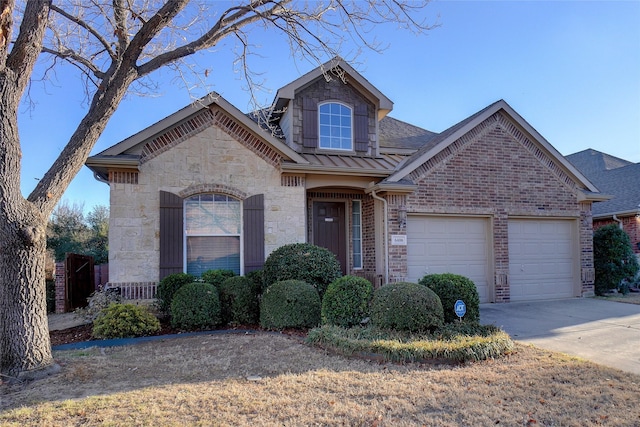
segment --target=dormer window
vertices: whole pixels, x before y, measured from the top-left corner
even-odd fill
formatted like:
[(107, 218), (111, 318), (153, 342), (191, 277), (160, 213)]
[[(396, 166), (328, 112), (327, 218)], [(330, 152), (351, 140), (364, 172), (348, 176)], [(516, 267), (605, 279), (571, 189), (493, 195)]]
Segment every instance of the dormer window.
[(324, 149), (353, 151), (353, 113), (352, 109), (344, 104), (336, 102), (328, 102), (319, 105), (318, 111), (319, 117), (319, 148)]

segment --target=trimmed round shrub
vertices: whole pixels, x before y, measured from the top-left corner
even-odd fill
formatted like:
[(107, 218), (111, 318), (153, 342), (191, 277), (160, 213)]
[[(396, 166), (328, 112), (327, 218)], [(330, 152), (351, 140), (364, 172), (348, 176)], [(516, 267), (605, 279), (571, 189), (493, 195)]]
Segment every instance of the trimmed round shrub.
[(179, 289), (186, 284), (191, 283), (196, 279), (193, 275), (185, 273), (174, 273), (176, 274), (171, 274), (165, 277), (159, 282), (156, 293), (157, 304), (160, 311), (164, 313), (170, 313), (171, 303), (175, 293)]
[(221, 323), (221, 306), (218, 291), (214, 285), (208, 283), (194, 282), (183, 286), (176, 292), (171, 305), (171, 322), (172, 326), (183, 330), (193, 330), (214, 328)]
[(201, 274), (201, 278), (204, 282), (212, 284), (218, 288), (226, 279), (236, 276), (235, 272), (231, 270), (219, 269), (215, 269), (213, 270), (208, 270)]
[(296, 243), (282, 246), (271, 253), (265, 262), (264, 269), (264, 281), (267, 286), (279, 281), (288, 280), (300, 280), (312, 285), (322, 297), (328, 285), (342, 275), (340, 265), (334, 254), (325, 248), (306, 243)]
[(463, 276), (449, 273), (427, 275), (419, 280), (419, 284), (429, 287), (437, 294), (441, 301), (444, 312), (444, 320), (448, 323), (459, 320), (454, 310), (456, 300), (462, 300), (466, 306), (466, 313), (462, 320), (470, 322), (480, 322), (479, 297), (476, 285), (469, 279)]
[(399, 282), (385, 285), (374, 291), (370, 312), (372, 324), (381, 329), (397, 330), (411, 332), (422, 332), (431, 331), (444, 325), (444, 318), (442, 305), (438, 296), (428, 287), (414, 283), (404, 282)]
[(299, 280), (287, 280), (274, 283), (268, 287), (263, 294), (260, 304), (260, 324), (263, 328), (279, 330), (286, 328), (309, 328), (317, 326), (320, 322), (321, 301), (316, 289), (311, 285)]
[(360, 324), (362, 320), (368, 316), (369, 306), (373, 293), (373, 286), (369, 281), (361, 277), (351, 276), (344, 276), (332, 282), (328, 287), (322, 299), (321, 317), (324, 324), (334, 325), (348, 328), (349, 327)]
[(259, 316), (259, 310), (258, 295), (255, 290), (254, 282), (250, 278), (242, 276), (237, 276), (226, 279), (218, 288), (221, 307), (222, 323), (254, 324), (257, 323)]
[(634, 254), (629, 237), (625, 231), (620, 229), (617, 225), (613, 224), (602, 227), (595, 231), (593, 239), (594, 250), (595, 286), (595, 294), (602, 295), (610, 290), (617, 289), (624, 279), (632, 280), (639, 268), (637, 259)]
[(93, 337), (101, 339), (136, 337), (148, 335), (160, 330), (160, 322), (154, 315), (150, 313), (147, 307), (130, 304), (112, 303), (100, 313), (94, 322), (92, 332)]

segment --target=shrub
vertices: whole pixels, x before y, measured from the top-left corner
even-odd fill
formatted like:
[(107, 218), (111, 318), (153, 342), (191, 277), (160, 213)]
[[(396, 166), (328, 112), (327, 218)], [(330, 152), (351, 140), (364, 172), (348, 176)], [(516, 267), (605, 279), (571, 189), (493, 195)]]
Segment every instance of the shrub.
[(192, 330), (213, 328), (221, 323), (221, 308), (218, 291), (215, 286), (209, 283), (195, 282), (184, 285), (176, 292), (171, 305), (171, 322), (172, 326), (183, 330)]
[(78, 316), (84, 318), (86, 321), (91, 322), (95, 321), (98, 316), (108, 307), (113, 303), (121, 303), (122, 299), (120, 294), (115, 288), (107, 289), (101, 288), (90, 295), (87, 299), (88, 303), (87, 307), (75, 309), (74, 313)]
[(387, 284), (374, 291), (370, 312), (372, 324), (381, 329), (393, 329), (411, 332), (423, 332), (432, 330), (443, 325), (444, 318), (442, 305), (438, 296), (429, 288), (415, 283), (400, 282)]
[(479, 297), (476, 286), (471, 280), (463, 276), (448, 273), (427, 275), (419, 280), (419, 284), (427, 286), (437, 294), (441, 301), (444, 312), (444, 321), (450, 323), (459, 319), (455, 313), (454, 307), (456, 300), (462, 300), (466, 306), (466, 313), (463, 319), (470, 322), (479, 322), (480, 318), (479, 303)]
[(246, 277), (250, 279), (253, 283), (252, 287), (257, 295), (261, 295), (267, 286), (264, 282), (264, 270), (256, 270), (245, 274)]
[(160, 323), (158, 319), (150, 313), (146, 307), (132, 304), (126, 304), (112, 303), (100, 313), (94, 322), (92, 331), (92, 335), (96, 338), (104, 339), (134, 337), (148, 335), (160, 330)]
[(373, 294), (373, 286), (369, 281), (361, 277), (349, 276), (344, 276), (332, 282), (328, 287), (322, 299), (321, 317), (323, 323), (333, 325), (345, 327), (349, 327), (360, 324), (362, 320), (368, 316), (369, 304)]
[(222, 323), (228, 323), (251, 324), (257, 323), (259, 316), (258, 294), (256, 292), (254, 282), (247, 277), (241, 276), (237, 276), (226, 279), (218, 288), (221, 307), (221, 311)]
[(218, 288), (226, 279), (236, 276), (235, 272), (231, 270), (217, 269), (212, 270), (208, 270), (203, 273), (202, 274), (201, 278), (204, 282), (212, 284)]
[(268, 287), (263, 294), (260, 304), (260, 323), (263, 328), (270, 329), (299, 328), (309, 328), (320, 324), (321, 302), (317, 290), (311, 285), (299, 280), (287, 280), (274, 283)]
[(171, 274), (163, 278), (158, 285), (156, 294), (157, 304), (160, 311), (164, 313), (169, 313), (171, 306), (172, 300), (176, 291), (186, 284), (191, 283), (196, 279), (193, 275), (185, 273), (174, 273), (176, 274)]
[(595, 288), (596, 295), (604, 295), (608, 290), (617, 289), (624, 279), (632, 280), (639, 268), (638, 261), (633, 252), (629, 237), (626, 233), (616, 225), (612, 224), (598, 229), (594, 234), (593, 242), (594, 246)]
[(325, 248), (306, 243), (297, 243), (282, 246), (271, 253), (265, 262), (264, 271), (264, 279), (267, 286), (278, 281), (289, 280), (301, 280), (315, 287), (321, 297), (330, 283), (342, 275), (340, 265), (334, 254)]
[(55, 280), (46, 279), (46, 295), (47, 313), (55, 313), (55, 305), (56, 301), (55, 294)]

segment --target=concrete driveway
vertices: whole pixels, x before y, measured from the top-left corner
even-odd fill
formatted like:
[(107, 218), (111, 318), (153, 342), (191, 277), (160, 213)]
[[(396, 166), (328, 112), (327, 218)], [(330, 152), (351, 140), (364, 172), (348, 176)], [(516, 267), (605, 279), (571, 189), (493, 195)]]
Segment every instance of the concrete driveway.
[(607, 366), (640, 375), (640, 305), (620, 303), (590, 298), (576, 298), (570, 299), (501, 304), (481, 304), (480, 309), (481, 324), (493, 324), (502, 328), (515, 340), (532, 344), (538, 347), (577, 356)]

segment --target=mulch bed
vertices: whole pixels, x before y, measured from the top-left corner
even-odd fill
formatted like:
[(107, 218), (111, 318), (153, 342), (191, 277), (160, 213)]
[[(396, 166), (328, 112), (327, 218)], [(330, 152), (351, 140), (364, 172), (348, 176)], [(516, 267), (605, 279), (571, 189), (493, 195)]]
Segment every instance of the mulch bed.
[[(92, 327), (91, 323), (62, 330), (50, 331), (51, 346), (94, 340), (91, 335)], [(161, 321), (161, 328), (158, 332), (149, 335), (156, 336), (177, 334), (183, 331), (172, 327), (168, 321)], [(280, 332), (293, 337), (303, 338), (307, 336), (307, 330), (287, 329)], [(220, 329), (243, 330), (264, 330), (258, 325), (235, 325), (232, 327), (220, 328)]]

